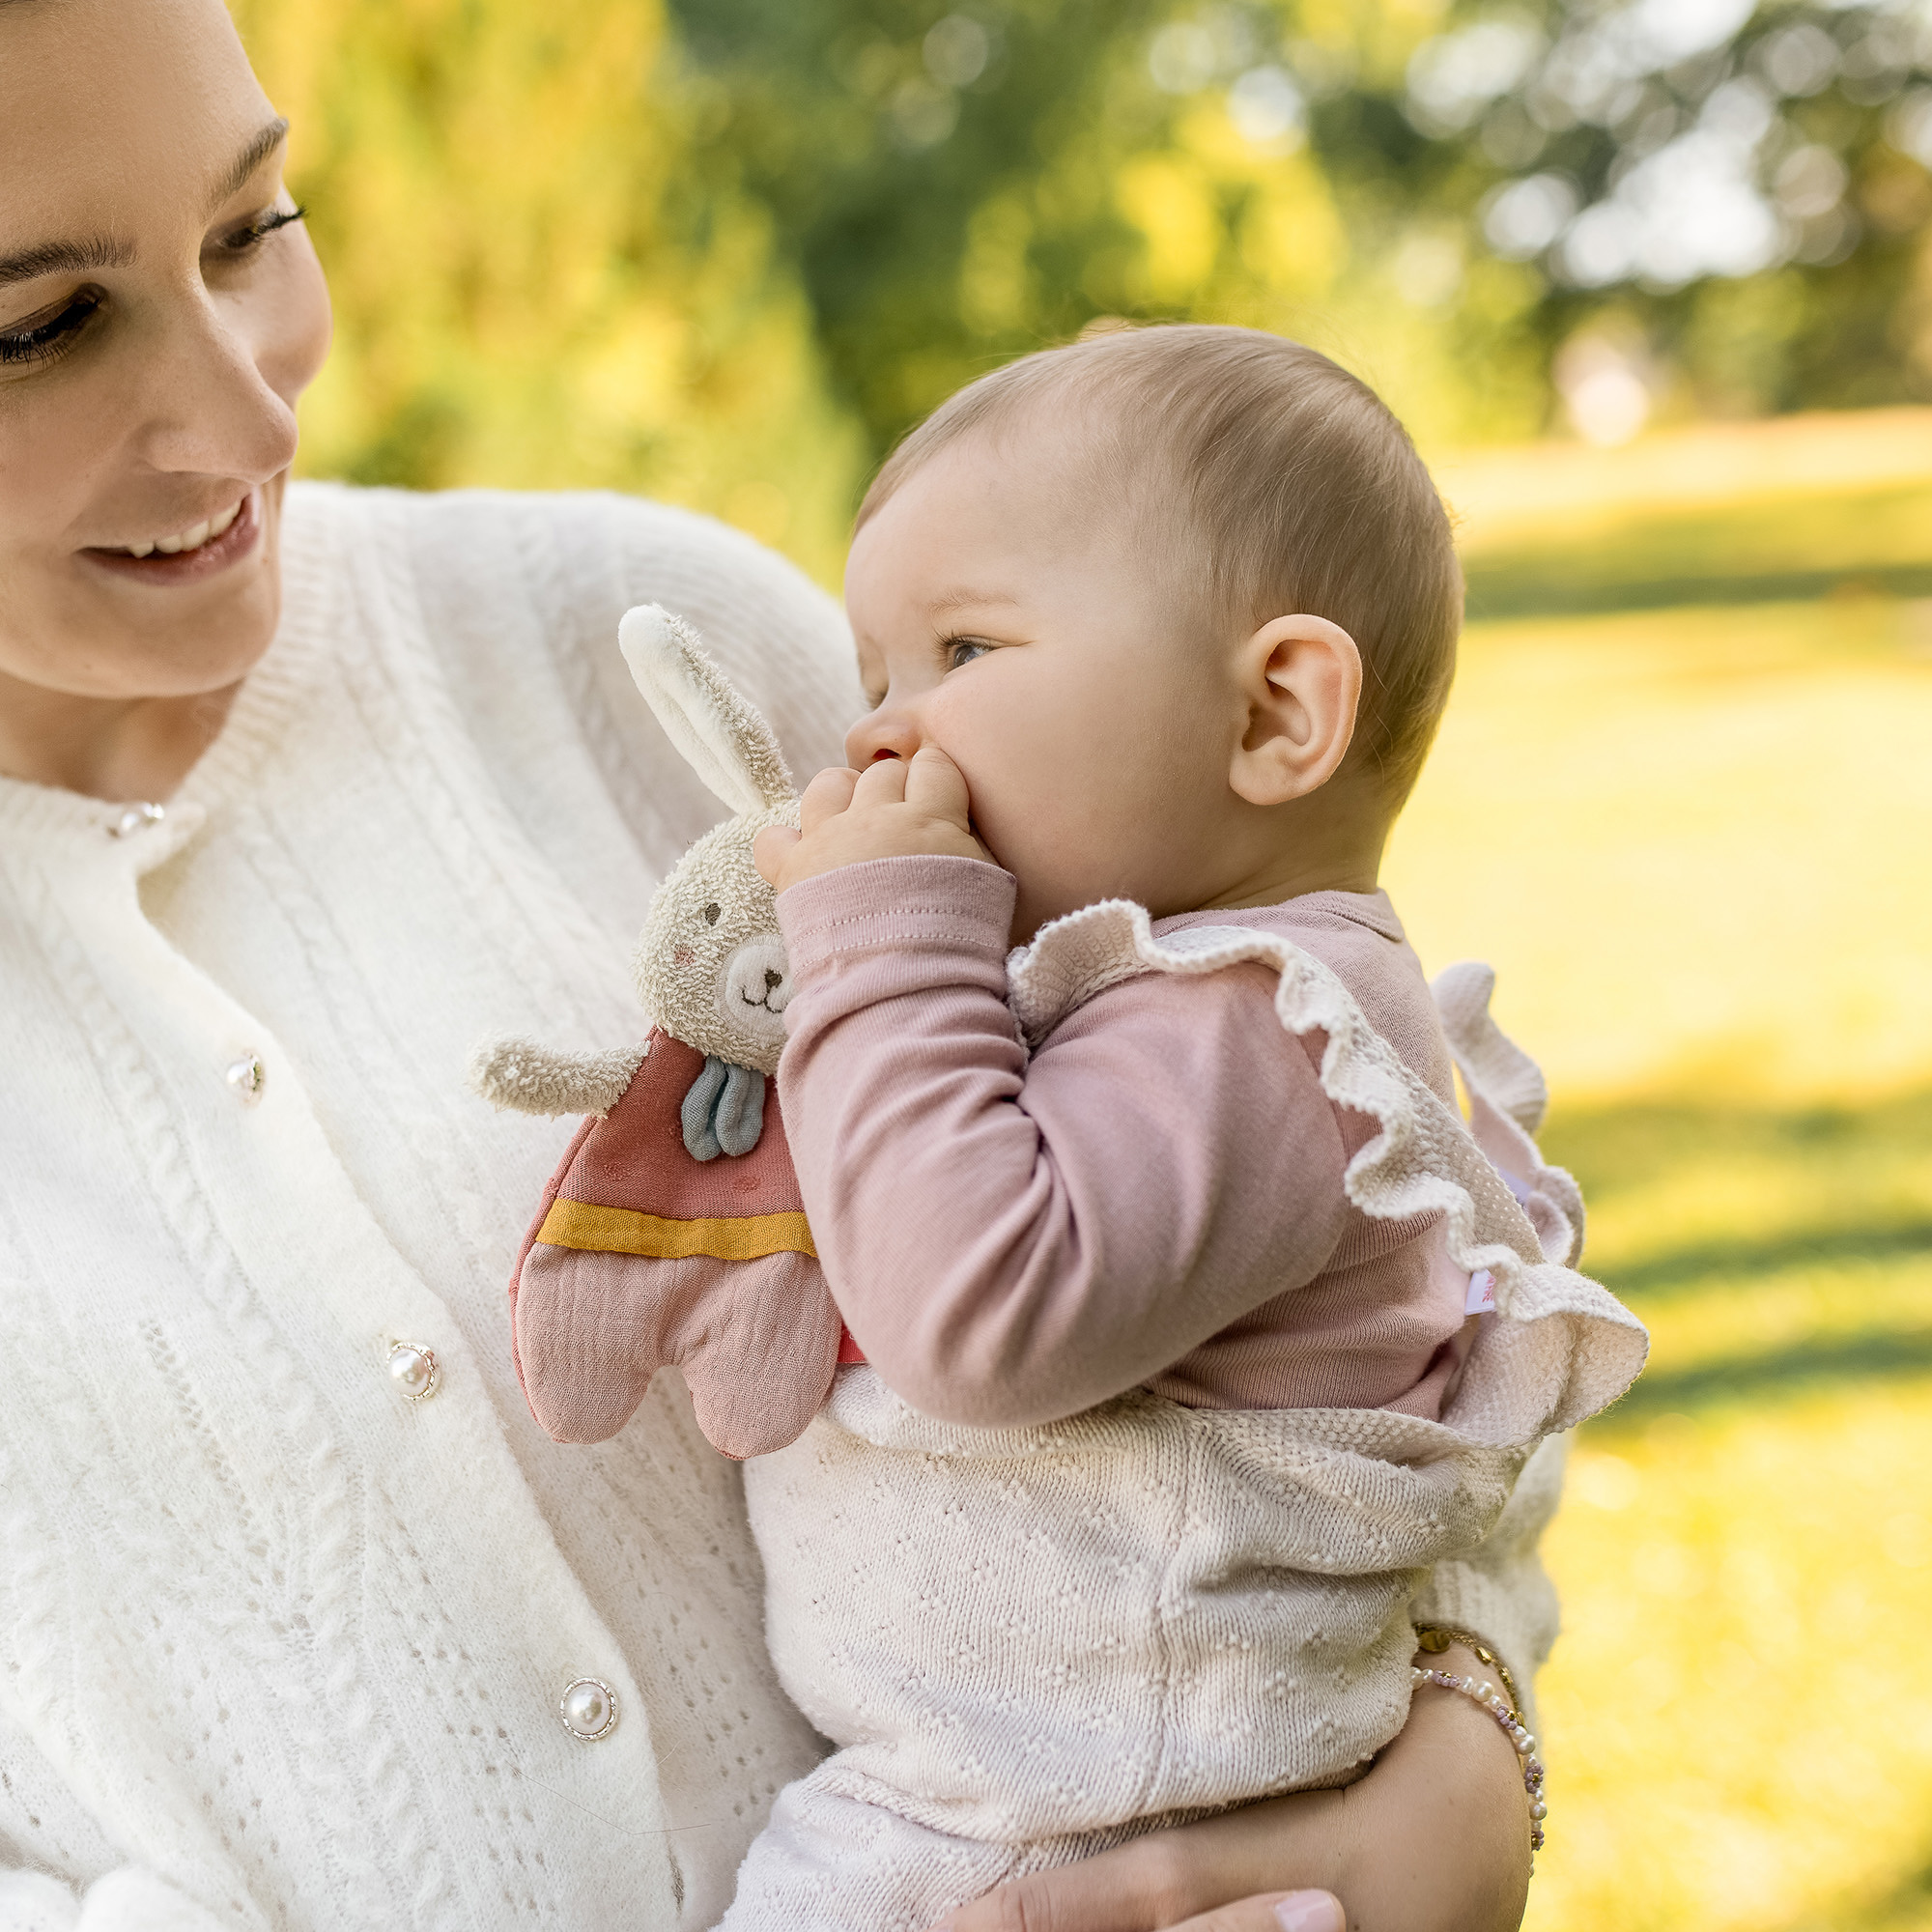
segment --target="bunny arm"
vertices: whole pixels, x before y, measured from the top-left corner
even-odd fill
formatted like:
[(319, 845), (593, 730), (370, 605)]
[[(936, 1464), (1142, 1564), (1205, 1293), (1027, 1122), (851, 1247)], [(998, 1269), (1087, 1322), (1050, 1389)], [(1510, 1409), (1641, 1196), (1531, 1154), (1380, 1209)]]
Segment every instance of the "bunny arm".
[(470, 1089), (497, 1108), (552, 1117), (569, 1114), (605, 1115), (617, 1103), (649, 1052), (649, 1042), (591, 1054), (571, 1054), (518, 1037), (492, 1037), (474, 1047), (466, 1070)]

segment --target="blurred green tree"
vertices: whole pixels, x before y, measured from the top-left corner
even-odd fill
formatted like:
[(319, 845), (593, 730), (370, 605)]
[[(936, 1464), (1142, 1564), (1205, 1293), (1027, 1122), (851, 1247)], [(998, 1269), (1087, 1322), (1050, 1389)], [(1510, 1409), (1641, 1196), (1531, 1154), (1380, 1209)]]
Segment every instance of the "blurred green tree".
[(1430, 440), (1518, 435), (1545, 426), (1560, 393), (1585, 433), (1614, 440), (1655, 409), (1729, 414), (1931, 395), (1932, 11), (1923, 0), (1505, 0), (1445, 6), (1427, 0), (674, 0), (706, 175), (739, 179), (774, 212), (809, 293), (834, 377), (879, 452), (908, 421), (979, 368), (1111, 314), (1250, 322), (1305, 335), (1370, 374)]
[(372, 482), (630, 488), (712, 510), (784, 547), (829, 579), (842, 558), (845, 514), (865, 453), (848, 416), (829, 397), (808, 307), (789, 264), (772, 248), (770, 211), (695, 161), (690, 111), (668, 68), (664, 18), (649, 0), (236, 0), (235, 13), (267, 87), (294, 124), (291, 174), (330, 277), (338, 332), (330, 361), (304, 410), (304, 469)]

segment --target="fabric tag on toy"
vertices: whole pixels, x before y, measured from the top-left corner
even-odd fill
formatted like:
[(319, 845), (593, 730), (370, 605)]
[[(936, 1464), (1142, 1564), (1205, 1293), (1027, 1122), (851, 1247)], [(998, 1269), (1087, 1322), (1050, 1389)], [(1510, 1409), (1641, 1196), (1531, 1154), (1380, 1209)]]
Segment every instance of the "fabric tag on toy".
[(1471, 1273), (1465, 1303), (1465, 1314), (1479, 1314), (1494, 1312), (1495, 1307), (1495, 1278), (1491, 1270), (1484, 1268)]

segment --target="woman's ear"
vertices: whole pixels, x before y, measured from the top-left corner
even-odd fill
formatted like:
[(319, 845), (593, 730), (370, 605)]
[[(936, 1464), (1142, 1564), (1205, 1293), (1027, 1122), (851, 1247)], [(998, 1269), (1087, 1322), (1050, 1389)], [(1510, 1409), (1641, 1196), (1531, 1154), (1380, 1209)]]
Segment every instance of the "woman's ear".
[(1246, 726), (1231, 762), (1230, 786), (1252, 805), (1274, 806), (1307, 795), (1327, 781), (1340, 766), (1351, 741), (1361, 695), (1362, 668), (1359, 650), (1348, 632), (1323, 617), (1303, 613), (1273, 618), (1236, 649), (1236, 678), (1246, 708)]

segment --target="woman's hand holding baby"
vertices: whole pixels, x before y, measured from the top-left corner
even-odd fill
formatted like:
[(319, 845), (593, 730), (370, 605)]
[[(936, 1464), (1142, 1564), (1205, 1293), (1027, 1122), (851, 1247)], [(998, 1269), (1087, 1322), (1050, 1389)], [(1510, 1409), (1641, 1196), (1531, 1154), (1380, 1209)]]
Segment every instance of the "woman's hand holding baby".
[[(1419, 1696), (1407, 1723), (1355, 1784), (1258, 1802), (1130, 1841), (1082, 1861), (1033, 1873), (958, 1909), (937, 1932), (1514, 1932), (1523, 1915), (1530, 1877), (1529, 1825), (1519, 1757), (1489, 1717), (1464, 1697), (1435, 1693)], [(1445, 1655), (1416, 1653), (1415, 1663), (1478, 1676), (1490, 1674), (1472, 1654), (1456, 1644)]]
[(862, 772), (840, 767), (821, 771), (806, 789), (801, 802), (801, 832), (774, 825), (757, 834), (754, 858), (762, 876), (779, 892), (821, 873), (874, 859), (913, 856), (957, 856), (991, 862), (991, 856), (971, 830), (969, 793), (963, 774), (943, 750), (923, 745), (909, 761), (882, 756)]

